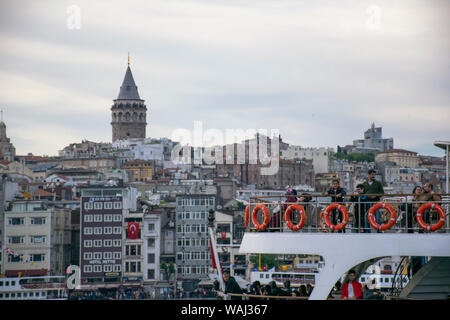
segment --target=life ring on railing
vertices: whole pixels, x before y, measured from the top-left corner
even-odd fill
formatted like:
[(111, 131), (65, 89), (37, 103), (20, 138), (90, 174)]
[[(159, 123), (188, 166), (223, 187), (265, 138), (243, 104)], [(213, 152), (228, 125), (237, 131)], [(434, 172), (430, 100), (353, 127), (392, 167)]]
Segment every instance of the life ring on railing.
[[(426, 203), (419, 207), (417, 211), (416, 218), (417, 222), (424, 230), (429, 231), (435, 231), (439, 229), (445, 224), (446, 216), (444, 209), (439, 205), (431, 202), (427, 203)], [(435, 224), (430, 226), (423, 221), (423, 214), (426, 209), (433, 209), (437, 211), (439, 215), (439, 219), (438, 223)]]
[[(348, 213), (344, 205), (336, 203), (331, 203), (324, 211), (324, 221), (328, 228), (332, 231), (338, 231), (344, 229), (348, 222)], [(342, 221), (341, 223), (337, 225), (333, 225), (330, 220), (330, 216), (331, 212), (335, 209), (339, 210), (342, 214)]]
[[(297, 231), (299, 230), (304, 226), (306, 219), (305, 211), (303, 207), (299, 204), (292, 204), (286, 209), (284, 219), (287, 225), (287, 227), (293, 231)], [(296, 210), (298, 211), (300, 215), (300, 219), (299, 223), (295, 225), (292, 223), (290, 215), (291, 215), (292, 210)]]
[[(369, 209), (368, 214), (368, 220), (370, 224), (375, 230), (380, 231), (384, 231), (391, 228), (395, 223), (397, 219), (397, 215), (396, 212), (391, 205), (385, 202), (378, 202)], [(385, 224), (381, 225), (376, 222), (374, 216), (375, 211), (382, 208), (387, 209), (390, 215), (389, 222)]]
[(250, 211), (250, 205), (247, 205), (245, 209), (244, 219), (245, 225), (245, 229), (247, 229), (249, 221)]
[[(269, 212), (267, 208), (263, 204), (260, 204), (256, 205), (252, 212), (252, 222), (256, 229), (259, 231), (263, 230), (268, 226), (270, 218)], [(263, 224), (260, 225), (258, 222), (257, 217), (259, 210), (262, 210), (264, 214), (264, 219)]]

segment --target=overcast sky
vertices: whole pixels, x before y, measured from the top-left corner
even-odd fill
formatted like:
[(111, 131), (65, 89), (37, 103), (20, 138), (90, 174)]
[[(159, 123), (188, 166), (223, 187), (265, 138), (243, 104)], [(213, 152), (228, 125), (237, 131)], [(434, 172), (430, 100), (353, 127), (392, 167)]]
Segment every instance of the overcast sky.
[[(147, 137), (170, 137), (177, 128), (193, 129), (194, 121), (203, 121), (203, 129), (279, 129), (283, 140), (292, 144), (317, 147), (343, 146), (363, 137), (363, 132), (373, 123), (383, 127), (383, 137), (394, 137), (394, 147), (412, 150), (424, 154), (441, 156), (445, 153), (431, 144), (435, 140), (450, 140), (450, 2), (444, 0), (412, 1), (334, 1), (238, 0), (46, 1), (0, 0), (0, 104), (9, 137), (20, 155), (28, 153), (54, 155), (68, 144), (86, 139), (99, 142), (110, 142), (112, 137), (110, 108), (119, 91), (127, 65), (127, 53), (131, 52), (131, 68), (141, 97), (147, 103)], [(72, 5), (80, 9), (80, 29), (75, 28), (77, 20)]]

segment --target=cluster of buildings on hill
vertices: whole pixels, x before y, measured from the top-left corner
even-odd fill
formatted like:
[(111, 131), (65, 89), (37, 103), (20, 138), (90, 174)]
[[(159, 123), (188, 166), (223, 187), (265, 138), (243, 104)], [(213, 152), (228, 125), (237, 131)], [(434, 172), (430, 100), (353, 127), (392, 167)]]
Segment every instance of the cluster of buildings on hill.
[[(373, 125), (364, 134), (364, 140), (355, 140), (352, 145), (337, 149), (341, 153), (373, 153), (374, 162), (357, 162), (335, 158), (333, 148), (307, 148), (288, 144), (278, 139), (279, 155), (273, 154), (272, 145), (276, 139), (258, 134), (243, 141), (228, 145), (215, 147), (216, 159), (224, 160), (211, 164), (197, 158), (206, 152), (205, 148), (184, 148), (179, 152), (188, 160), (178, 164), (173, 161), (173, 154), (180, 143), (164, 138), (160, 139), (146, 138), (147, 107), (139, 95), (129, 65), (120, 91), (111, 108), (112, 143), (98, 143), (86, 140), (63, 147), (58, 157), (24, 156), (16, 155), (14, 147), (7, 136), (5, 122), (0, 122), (0, 176), (0, 240), (3, 248), (0, 256), (1, 274), (7, 276), (63, 275), (68, 265), (79, 265), (81, 269), (81, 284), (84, 289), (128, 287), (145, 287), (156, 296), (163, 296), (177, 287), (189, 291), (193, 290), (203, 281), (207, 284), (211, 266), (211, 253), (207, 235), (208, 212), (214, 209), (216, 237), (221, 248), (219, 254), (222, 265), (234, 275), (249, 279), (250, 257), (239, 253), (238, 248), (244, 233), (244, 207), (241, 201), (253, 195), (282, 195), (288, 186), (307, 192), (324, 192), (334, 178), (340, 179), (342, 186), (350, 190), (365, 179), (369, 168), (377, 168), (379, 177), (390, 192), (410, 192), (415, 184), (432, 182), (437, 192), (442, 191), (445, 183), (445, 161), (439, 158), (420, 156), (415, 152), (393, 148), (393, 139), (382, 139), (381, 130)], [(260, 170), (268, 166), (263, 161), (265, 156), (277, 161), (278, 168), (274, 174), (262, 175)], [(267, 148), (265, 155), (259, 152), (262, 140)], [(256, 159), (253, 163), (250, 158), (256, 149)]]

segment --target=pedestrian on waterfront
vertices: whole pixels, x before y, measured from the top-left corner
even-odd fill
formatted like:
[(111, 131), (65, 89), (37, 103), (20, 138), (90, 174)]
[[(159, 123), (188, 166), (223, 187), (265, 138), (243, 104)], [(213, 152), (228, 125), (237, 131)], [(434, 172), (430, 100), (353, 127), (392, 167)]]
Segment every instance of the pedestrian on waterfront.
[[(225, 271), (223, 274), (223, 279), (225, 283), (225, 294), (229, 293), (242, 294), (242, 290), (239, 285), (236, 281), (234, 277), (231, 277), (229, 272)], [(233, 296), (232, 295), (231, 300), (242, 300), (242, 297), (238, 296)]]
[(291, 285), (289, 280), (287, 280), (283, 283), (284, 287), (283, 288), (279, 290), (280, 294), (283, 296), (291, 296), (292, 294), (292, 290)]
[[(363, 183), (365, 194), (369, 194), (367, 199), (369, 208), (382, 199), (382, 195), (384, 195), (384, 190), (383, 186), (381, 182), (375, 179), (376, 175), (376, 171), (373, 169), (369, 169), (367, 180)], [(380, 210), (376, 210), (374, 214), (376, 222), (381, 225), (382, 224), (381, 219), (381, 214)], [(381, 233), (381, 231), (377, 231), (377, 233)]]
[(249, 293), (253, 295), (262, 295), (262, 289), (261, 285), (259, 281), (254, 281), (252, 285), (250, 287)]
[(380, 290), (376, 290), (376, 286), (375, 279), (368, 284), (369, 285), (365, 284), (363, 287), (363, 299), (374, 300), (382, 300), (384, 299), (384, 295), (383, 294)]
[(421, 204), (418, 202), (421, 197), (422, 193), (422, 188), (419, 186), (415, 186), (412, 193), (412, 197), (406, 204), (404, 203), (400, 205), (400, 209), (405, 212), (407, 232), (410, 233), (414, 233), (413, 226), (413, 222), (414, 218), (416, 215), (417, 211)]
[(303, 297), (308, 297), (308, 294), (306, 286), (303, 283), (299, 288), (300, 295)]
[[(428, 202), (433, 202), (437, 204), (441, 201), (441, 199), (440, 195), (436, 194), (433, 189), (433, 185), (430, 183), (425, 183), (422, 194), (419, 198), (421, 202), (420, 205), (421, 205)], [(431, 224), (431, 218), (432, 210), (428, 209), (424, 211), (423, 215), (423, 219), (426, 224)], [(425, 231), (421, 230), (420, 229), (419, 233), (423, 233)]]
[[(339, 179), (334, 179), (332, 182), (331, 188), (326, 192), (326, 195), (331, 196), (331, 202), (334, 203), (340, 203), (344, 201), (344, 197), (346, 193), (345, 189), (340, 186), (340, 182)], [(332, 225), (336, 225), (343, 221), (342, 220), (342, 213), (338, 210), (334, 209), (331, 213), (332, 219)], [(340, 233), (345, 233), (345, 227), (343, 230), (337, 231)]]
[(346, 283), (342, 286), (341, 294), (341, 298), (345, 300), (350, 300), (361, 299), (363, 295), (362, 286), (357, 280), (356, 282), (356, 273), (354, 270), (350, 270), (347, 275), (348, 279)]
[(364, 232), (370, 232), (370, 229), (367, 228), (365, 216), (368, 209), (367, 206), (367, 196), (363, 195), (365, 193), (363, 184), (358, 184), (356, 187), (356, 193), (350, 197), (350, 202), (354, 203), (354, 227), (357, 233)]
[(308, 298), (310, 296), (314, 288), (311, 284), (308, 283), (306, 286), (307, 294)]

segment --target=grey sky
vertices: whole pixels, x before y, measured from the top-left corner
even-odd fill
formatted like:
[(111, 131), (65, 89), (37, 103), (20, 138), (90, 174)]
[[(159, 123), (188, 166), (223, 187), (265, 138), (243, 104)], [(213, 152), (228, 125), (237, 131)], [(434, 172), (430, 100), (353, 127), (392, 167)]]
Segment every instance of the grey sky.
[[(394, 138), (394, 146), (440, 157), (444, 153), (432, 145), (433, 140), (450, 140), (450, 58), (450, 1), (352, 1), (217, 0), (81, 1), (0, 1), (0, 106), (3, 110), (8, 134), (20, 155), (27, 153), (54, 155), (67, 144), (84, 140), (111, 141), (110, 108), (117, 95), (127, 66), (127, 53), (131, 51), (131, 67), (141, 98), (146, 100), (148, 111), (147, 137), (169, 137), (176, 128), (193, 129), (194, 120), (201, 120), (205, 129), (252, 128), (279, 129), (285, 142), (306, 146), (329, 146), (346, 145), (359, 138), (372, 122), (383, 127), (383, 136)], [(81, 9), (81, 29), (67, 29), (67, 7), (75, 5)], [(379, 20), (374, 14), (373, 8), (379, 10)]]

